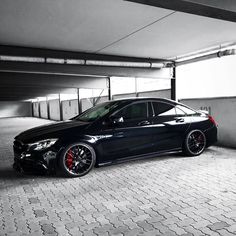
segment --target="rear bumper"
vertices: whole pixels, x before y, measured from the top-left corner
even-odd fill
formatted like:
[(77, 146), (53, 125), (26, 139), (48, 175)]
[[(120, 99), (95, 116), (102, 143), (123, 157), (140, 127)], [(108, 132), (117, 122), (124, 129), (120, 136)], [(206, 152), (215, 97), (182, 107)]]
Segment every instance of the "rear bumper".
[(207, 129), (204, 133), (206, 137), (206, 147), (208, 147), (212, 145), (217, 142), (218, 138), (218, 128), (215, 126), (210, 127), (212, 128)]

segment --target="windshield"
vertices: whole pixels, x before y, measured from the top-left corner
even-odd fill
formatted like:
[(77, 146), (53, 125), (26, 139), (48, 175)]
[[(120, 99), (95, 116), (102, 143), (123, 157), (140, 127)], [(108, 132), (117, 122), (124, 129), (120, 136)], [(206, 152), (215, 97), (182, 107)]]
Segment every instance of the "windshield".
[(114, 109), (114, 108), (118, 106), (118, 102), (107, 102), (95, 106), (95, 107), (89, 109), (80, 115), (73, 118), (73, 120), (77, 120), (81, 121), (90, 122), (95, 121), (95, 120), (104, 116)]

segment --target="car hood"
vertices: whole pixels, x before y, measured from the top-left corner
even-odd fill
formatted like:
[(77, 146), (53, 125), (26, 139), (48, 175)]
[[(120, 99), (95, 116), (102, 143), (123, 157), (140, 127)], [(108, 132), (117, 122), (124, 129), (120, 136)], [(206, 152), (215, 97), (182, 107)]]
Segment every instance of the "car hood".
[(19, 140), (24, 143), (30, 143), (39, 141), (44, 139), (53, 138), (58, 138), (69, 135), (73, 132), (73, 135), (77, 135), (83, 131), (90, 123), (86, 122), (82, 122), (73, 120), (72, 121), (54, 122), (56, 123), (39, 126), (25, 131), (16, 136), (15, 139)]

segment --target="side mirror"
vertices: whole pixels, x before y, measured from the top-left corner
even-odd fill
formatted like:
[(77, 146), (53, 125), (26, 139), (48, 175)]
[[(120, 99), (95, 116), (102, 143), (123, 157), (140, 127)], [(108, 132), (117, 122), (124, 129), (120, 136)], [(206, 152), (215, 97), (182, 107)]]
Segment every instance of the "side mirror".
[(123, 117), (117, 117), (111, 116), (110, 118), (105, 121), (104, 120), (102, 124), (105, 125), (109, 125), (107, 126), (113, 125), (120, 124), (118, 123), (123, 123), (124, 121)]
[(124, 118), (122, 117), (111, 117), (111, 120), (113, 124), (123, 123), (124, 122)]

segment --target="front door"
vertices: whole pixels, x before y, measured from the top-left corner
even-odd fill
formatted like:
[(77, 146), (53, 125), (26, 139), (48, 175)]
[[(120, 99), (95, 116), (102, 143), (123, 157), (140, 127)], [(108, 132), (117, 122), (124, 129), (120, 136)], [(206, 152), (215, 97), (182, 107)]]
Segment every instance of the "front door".
[[(112, 136), (108, 141), (103, 142), (103, 152), (106, 157), (106, 160), (110, 159), (117, 159), (149, 153), (153, 151), (152, 136), (152, 131), (151, 122), (149, 117), (148, 102), (136, 102), (127, 106), (111, 116), (116, 121), (113, 125), (109, 132)], [(108, 130), (105, 132), (108, 133)]]

